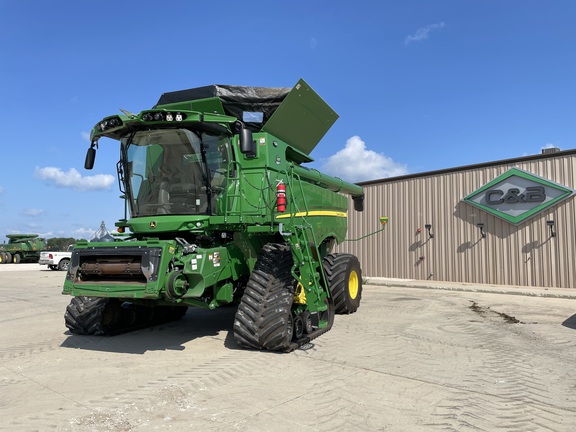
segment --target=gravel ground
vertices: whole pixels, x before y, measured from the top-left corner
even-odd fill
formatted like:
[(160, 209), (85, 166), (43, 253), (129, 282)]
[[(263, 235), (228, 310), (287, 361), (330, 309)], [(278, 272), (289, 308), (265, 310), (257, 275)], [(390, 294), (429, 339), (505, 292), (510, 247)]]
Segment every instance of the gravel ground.
[(191, 309), (181, 321), (111, 337), (81, 337), (68, 333), (62, 315), (71, 298), (60, 294), (65, 273), (48, 270), (45, 266), (3, 264), (0, 273), (0, 430), (13, 431), (272, 431), (575, 431), (576, 419), (576, 299), (553, 295), (541, 296), (516, 290), (510, 293), (500, 287), (421, 285), (404, 281), (365, 285), (360, 311), (348, 316), (337, 316), (332, 330), (314, 341), (313, 348), (285, 354), (240, 350), (232, 338), (233, 307), (210, 311)]

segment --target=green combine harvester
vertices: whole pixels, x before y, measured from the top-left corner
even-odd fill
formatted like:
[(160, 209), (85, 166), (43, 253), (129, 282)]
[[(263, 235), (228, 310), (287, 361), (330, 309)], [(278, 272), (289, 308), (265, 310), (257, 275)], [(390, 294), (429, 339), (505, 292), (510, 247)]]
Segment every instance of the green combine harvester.
[(45, 250), (47, 246), (45, 239), (41, 238), (36, 234), (9, 234), (5, 236), (8, 238), (8, 243), (0, 244), (0, 264), (5, 263), (35, 263), (39, 261), (41, 251)]
[(129, 112), (104, 118), (93, 129), (84, 168), (92, 169), (99, 139), (105, 137), (120, 141), (120, 159), (117, 165), (118, 179), (125, 203), (125, 217), (115, 224), (120, 234), (113, 242), (78, 242), (74, 249), (62, 294), (74, 296), (65, 313), (65, 323), (72, 333), (100, 335), (119, 333), (181, 318), (190, 306), (212, 309), (228, 305), (237, 305), (233, 328), (235, 341), (244, 348), (290, 352), (331, 329), (335, 313), (350, 314), (359, 308), (362, 291), (361, 265), (355, 255), (332, 253), (332, 247), (346, 239), (348, 195), (353, 199), (355, 211), (363, 211), (363, 188), (301, 165), (313, 160), (308, 156), (339, 116), (301, 79), (292, 89), (214, 85), (163, 94), (154, 108), (135, 114)]

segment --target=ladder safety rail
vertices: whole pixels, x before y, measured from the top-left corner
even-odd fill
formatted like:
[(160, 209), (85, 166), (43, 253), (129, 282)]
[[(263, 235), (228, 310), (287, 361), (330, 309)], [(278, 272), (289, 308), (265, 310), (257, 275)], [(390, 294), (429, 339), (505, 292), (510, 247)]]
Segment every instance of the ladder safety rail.
[[(241, 187), (240, 174), (242, 169), (240, 164), (235, 161), (231, 161), (228, 166), (226, 183), (227, 185), (225, 193), (224, 212), (224, 219), (227, 223), (229, 216), (239, 215), (241, 221), (243, 212), (242, 199), (234, 199), (237, 198), (241, 198)], [(232, 190), (230, 190), (230, 185), (234, 185)], [(237, 207), (237, 210), (233, 209)]]
[(325, 299), (331, 297), (328, 291), (322, 266), (322, 258), (319, 253), (316, 240), (311, 226), (294, 225), (289, 235), (294, 264), (292, 271), (293, 277), (301, 284), (305, 291), (306, 295), (307, 303), (312, 311), (322, 311), (326, 310)]

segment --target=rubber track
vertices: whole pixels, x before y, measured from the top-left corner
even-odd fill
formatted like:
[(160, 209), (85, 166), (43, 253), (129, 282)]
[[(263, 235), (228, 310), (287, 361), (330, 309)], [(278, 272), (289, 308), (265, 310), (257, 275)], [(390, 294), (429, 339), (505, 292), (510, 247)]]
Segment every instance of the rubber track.
[[(72, 333), (83, 335), (115, 335), (178, 320), (184, 316), (187, 311), (187, 307), (169, 306), (143, 307), (135, 306), (126, 309), (121, 306), (122, 301), (115, 299), (79, 296), (72, 299), (66, 310), (65, 317), (65, 324)], [(119, 313), (113, 325), (104, 326), (103, 321), (103, 315), (107, 307), (115, 308)]]
[(333, 303), (329, 300), (329, 310), (328, 325), (296, 340), (291, 340), (293, 332), (291, 318), (291, 309), (294, 293), (294, 281), (291, 271), (293, 261), (289, 244), (267, 244), (263, 248), (253, 272), (248, 282), (236, 314), (234, 325), (234, 333), (235, 341), (241, 346), (248, 348), (288, 352), (295, 350), (331, 329), (334, 318)]
[(234, 325), (234, 336), (237, 343), (245, 348), (264, 349), (274, 351), (283, 351), (289, 347), (292, 336), (291, 311), (294, 293), (294, 285), (291, 270), (293, 262), (289, 244), (267, 244), (262, 249), (255, 267), (250, 277), (236, 313)]
[(84, 335), (103, 335), (104, 331), (101, 324), (102, 318), (102, 314), (105, 308), (108, 299), (101, 298), (80, 296), (81, 297), (74, 297), (66, 308), (65, 317), (65, 325), (74, 333)]

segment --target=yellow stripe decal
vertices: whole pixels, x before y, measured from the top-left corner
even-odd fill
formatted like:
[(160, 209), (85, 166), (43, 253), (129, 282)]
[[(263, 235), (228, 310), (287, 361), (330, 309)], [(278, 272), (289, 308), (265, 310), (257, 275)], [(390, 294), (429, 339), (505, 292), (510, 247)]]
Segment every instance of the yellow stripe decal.
[(328, 216), (341, 217), (346, 218), (347, 216), (346, 212), (328, 211), (310, 211), (308, 212), (299, 212), (292, 215), (288, 214), (277, 215), (276, 218), (279, 219), (289, 218), (293, 216), (295, 217), (316, 216)]

